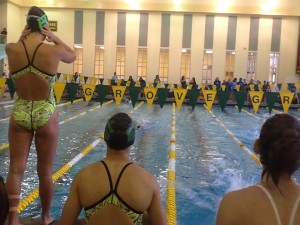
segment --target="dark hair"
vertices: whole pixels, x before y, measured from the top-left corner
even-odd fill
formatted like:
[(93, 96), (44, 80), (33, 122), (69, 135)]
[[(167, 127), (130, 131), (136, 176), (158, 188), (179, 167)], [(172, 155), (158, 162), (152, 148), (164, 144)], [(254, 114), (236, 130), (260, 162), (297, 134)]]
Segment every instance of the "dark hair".
[(8, 197), (6, 192), (3, 178), (0, 175), (0, 225), (4, 225), (6, 221), (9, 210), (9, 206)]
[(111, 117), (107, 123), (105, 128), (104, 139), (107, 145), (112, 148), (118, 150), (124, 149), (130, 146), (134, 143), (135, 137), (135, 126), (132, 120), (128, 114), (124, 113), (120, 112), (122, 113), (118, 113)]
[(268, 119), (264, 124), (261, 129), (259, 138), (260, 158), (261, 162), (264, 167), (262, 177), (266, 174), (272, 178), (276, 186), (278, 186), (279, 178), (282, 174), (287, 174), (291, 177), (294, 172), (299, 168), (300, 164), (300, 121), (292, 116), (284, 113), (282, 114), (277, 114)]
[(42, 28), (48, 24), (48, 20), (47, 16), (44, 11), (40, 8), (35, 6), (33, 6), (29, 9), (27, 17), (27, 24), (29, 29), (31, 29), (31, 32), (37, 32), (41, 30)]

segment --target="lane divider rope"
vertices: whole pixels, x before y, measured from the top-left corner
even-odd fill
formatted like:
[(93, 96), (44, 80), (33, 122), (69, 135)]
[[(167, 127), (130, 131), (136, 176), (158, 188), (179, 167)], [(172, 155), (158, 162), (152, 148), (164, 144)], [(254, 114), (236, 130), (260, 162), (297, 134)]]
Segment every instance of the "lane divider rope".
[[(76, 156), (66, 164), (53, 174), (52, 179), (54, 183), (59, 179), (77, 163), (93, 149), (97, 145), (101, 142), (104, 138), (103, 134), (99, 136), (99, 137)], [(35, 188), (33, 191), (21, 200), (18, 206), (18, 213), (20, 213), (28, 207), (32, 202), (36, 200), (36, 199), (39, 195), (39, 189)], [(145, 103), (142, 101), (131, 111), (127, 114), (131, 114), (139, 108)]]
[[(250, 150), (238, 139), (235, 136), (223, 123), (219, 120), (215, 114), (208, 110), (207, 110), (212, 116), (216, 121), (229, 135), (242, 149), (246, 151), (249, 155), (258, 165), (262, 166), (262, 165), (258, 157)], [(205, 104), (204, 107), (206, 108)]]
[[(60, 122), (59, 121), (59, 125), (66, 123), (74, 119), (76, 119), (84, 115), (88, 112), (90, 112), (97, 109), (107, 105), (115, 101), (111, 100), (110, 101), (103, 103), (102, 106), (100, 105), (94, 107), (83, 112), (72, 117), (66, 119)], [(6, 144), (0, 145), (0, 151), (3, 150), (4, 150), (9, 147), (9, 145), (7, 142)]]
[(171, 138), (170, 143), (169, 159), (168, 170), (168, 178), (166, 202), (167, 203), (166, 208), (167, 217), (169, 225), (176, 225), (177, 221), (176, 216), (177, 218), (176, 203), (176, 194), (175, 181), (176, 175), (175, 171), (176, 159), (176, 116), (175, 111), (176, 108), (174, 103), (173, 102), (172, 115)]

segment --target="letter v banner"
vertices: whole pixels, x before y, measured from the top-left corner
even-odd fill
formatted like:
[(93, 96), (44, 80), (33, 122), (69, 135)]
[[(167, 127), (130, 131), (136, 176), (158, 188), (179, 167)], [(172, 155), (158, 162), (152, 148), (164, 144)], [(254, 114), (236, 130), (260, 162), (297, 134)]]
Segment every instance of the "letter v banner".
[(279, 95), (278, 92), (265, 92), (266, 100), (268, 106), (269, 112), (270, 114), (271, 112), (274, 107), (276, 101)]
[(157, 89), (156, 88), (146, 87), (145, 86), (144, 91), (148, 107), (151, 107), (155, 98), (157, 91)]
[(283, 108), (285, 113), (287, 113), (294, 97), (295, 93), (291, 92), (280, 92), (280, 96)]
[(90, 84), (83, 84), (82, 86), (86, 102), (89, 102), (91, 99), (95, 90), (96, 85)]
[(117, 105), (120, 105), (121, 102), (126, 89), (126, 86), (114, 86), (116, 85), (112, 86), (113, 91), (115, 99)]
[(240, 91), (238, 92), (234, 92), (236, 100), (238, 107), (240, 113), (242, 109), (246, 100), (248, 93), (244, 91)]
[(189, 98), (189, 102), (192, 107), (192, 109), (193, 111), (197, 103), (200, 92), (198, 89), (190, 89), (192, 90), (188, 90), (187, 94)]
[(59, 103), (63, 94), (64, 90), (66, 86), (66, 83), (62, 82), (55, 82), (54, 87), (54, 91), (56, 98), (56, 102)]
[(253, 106), (254, 112), (257, 113), (259, 107), (263, 96), (263, 92), (257, 91), (251, 91), (249, 92), (250, 96)]
[(214, 102), (215, 97), (217, 92), (214, 90), (203, 90), (203, 94), (206, 104), (206, 109), (209, 111), (211, 111), (212, 106)]
[(129, 94), (131, 101), (133, 107), (135, 107), (136, 102), (141, 91), (141, 87), (137, 87), (131, 86), (127, 89), (129, 89)]
[(223, 112), (226, 105), (227, 105), (227, 101), (229, 100), (230, 92), (231, 91), (224, 91), (218, 90), (217, 93), (219, 101), (219, 103), (221, 107), (222, 112)]
[(167, 88), (158, 88), (157, 91), (157, 95), (160, 106), (162, 108), (165, 103), (167, 96), (168, 98), (169, 93), (169, 89)]
[(180, 109), (187, 93), (187, 89), (182, 89), (174, 88), (174, 93), (176, 105), (177, 105), (178, 109)]
[(3, 92), (6, 81), (6, 78), (0, 78), (0, 97), (1, 97)]
[(96, 85), (96, 91), (98, 94), (98, 98), (100, 102), (100, 105), (102, 105), (105, 99), (107, 94), (108, 94), (109, 86), (107, 85)]

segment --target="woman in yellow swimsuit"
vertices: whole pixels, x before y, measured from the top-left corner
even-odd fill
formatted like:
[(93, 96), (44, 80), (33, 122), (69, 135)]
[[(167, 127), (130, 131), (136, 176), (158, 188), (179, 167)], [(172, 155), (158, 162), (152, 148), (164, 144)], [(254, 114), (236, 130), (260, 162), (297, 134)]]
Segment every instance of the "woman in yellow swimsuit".
[(143, 224), (162, 225), (168, 225), (166, 215), (161, 201), (160, 192), (160, 188), (154, 176), (130, 160), (130, 146), (134, 143), (135, 135), (135, 125), (131, 118), (125, 113), (118, 113), (110, 118), (106, 125), (104, 139), (107, 145), (107, 153), (105, 158), (82, 169), (74, 178), (68, 198), (63, 210), (60, 222), (61, 225), (71, 225), (76, 224), (77, 218), (84, 208), (86, 220), (89, 225), (100, 224), (99, 221), (104, 225), (139, 225)]
[[(8, 134), (10, 150), (10, 163), (6, 186), (9, 199), (9, 210), (8, 225), (18, 225), (19, 223), (17, 212), (21, 188), (21, 183), (27, 162), (28, 156), (33, 139), (35, 143), (37, 154), (37, 169), (39, 180), (39, 191), (41, 199), (42, 212), (41, 217), (41, 225), (47, 225), (54, 221), (49, 212), (53, 194), (54, 188), (52, 180), (52, 169), (58, 141), (58, 116), (56, 110), (53, 87), (55, 80), (55, 76), (60, 61), (67, 63), (72, 63), (76, 56), (73, 50), (57, 37), (51, 31), (48, 27), (48, 21), (47, 16), (43, 10), (34, 6), (30, 8), (27, 17), (27, 24), (18, 42), (7, 44), (6, 49), (11, 76), (15, 85), (18, 98), (15, 102), (13, 111), (9, 126)], [(53, 44), (45, 44), (44, 41), (46, 39)]]

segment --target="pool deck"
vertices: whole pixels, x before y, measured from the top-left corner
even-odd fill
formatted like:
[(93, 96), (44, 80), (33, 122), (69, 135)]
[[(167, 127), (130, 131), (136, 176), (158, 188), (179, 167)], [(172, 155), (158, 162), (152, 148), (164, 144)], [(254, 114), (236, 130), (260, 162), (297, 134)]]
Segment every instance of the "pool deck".
[[(20, 223), (24, 225), (40, 225), (40, 220), (38, 219), (32, 219), (24, 218), (20, 218)], [(76, 224), (73, 225), (84, 225), (86, 224), (85, 219), (78, 219)], [(54, 223), (51, 223), (51, 225), (58, 225), (59, 221), (55, 221)]]

